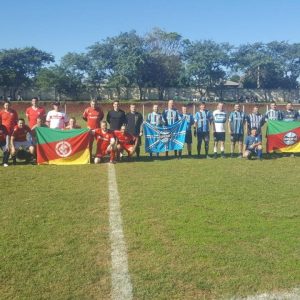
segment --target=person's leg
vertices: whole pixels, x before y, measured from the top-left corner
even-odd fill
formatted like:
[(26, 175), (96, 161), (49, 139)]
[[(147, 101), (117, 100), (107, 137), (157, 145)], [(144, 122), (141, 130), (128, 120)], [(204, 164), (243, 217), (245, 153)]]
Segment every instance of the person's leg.
[(205, 150), (205, 154), (208, 159), (209, 144), (209, 132), (204, 136)]
[(221, 157), (224, 158), (225, 158), (225, 141), (221, 141), (220, 143)]
[(260, 144), (257, 148), (257, 157), (260, 159), (262, 159), (262, 147)]
[(240, 139), (238, 143), (239, 154), (238, 158), (242, 158), (243, 144), (242, 140)]
[(201, 132), (197, 132), (197, 153), (198, 157), (200, 157), (202, 142), (202, 136)]
[(190, 143), (187, 144), (188, 155), (191, 156), (192, 152), (192, 144)]

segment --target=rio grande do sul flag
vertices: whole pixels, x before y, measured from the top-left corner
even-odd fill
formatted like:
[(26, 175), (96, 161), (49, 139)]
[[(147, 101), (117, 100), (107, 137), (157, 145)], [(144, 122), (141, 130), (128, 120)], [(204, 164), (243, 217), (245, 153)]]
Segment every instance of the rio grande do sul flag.
[(300, 122), (298, 121), (287, 122), (281, 121), (269, 121), (267, 131), (267, 152), (271, 153), (272, 152), (291, 152), (293, 153), (300, 152)]
[(80, 164), (89, 164), (90, 160), (89, 143), (90, 133), (88, 129), (79, 129), (67, 130), (51, 129), (43, 127), (39, 127), (35, 129), (36, 133), (37, 145), (37, 163), (40, 164), (71, 165)]

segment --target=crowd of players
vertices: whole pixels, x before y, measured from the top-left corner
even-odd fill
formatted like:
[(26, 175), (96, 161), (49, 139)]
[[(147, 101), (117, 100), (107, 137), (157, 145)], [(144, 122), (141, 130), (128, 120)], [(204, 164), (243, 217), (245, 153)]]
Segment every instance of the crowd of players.
[[(138, 158), (140, 154), (141, 138), (143, 134), (143, 121), (147, 122), (155, 126), (166, 126), (171, 125), (182, 119), (187, 119), (186, 143), (188, 155), (192, 156), (192, 144), (193, 134), (197, 141), (197, 154), (200, 158), (202, 145), (204, 144), (205, 157), (210, 159), (209, 152), (210, 133), (212, 130), (214, 141), (213, 158), (218, 158), (218, 148), (220, 148), (220, 157), (225, 158), (225, 140), (227, 128), (231, 139), (230, 156), (234, 158), (236, 144), (238, 148), (237, 158), (250, 158), (254, 155), (262, 160), (262, 127), (270, 120), (281, 120), (286, 122), (300, 120), (299, 112), (293, 109), (291, 101), (287, 103), (286, 109), (282, 111), (278, 110), (275, 102), (270, 103), (270, 109), (264, 114), (260, 113), (257, 105), (253, 106), (253, 111), (248, 115), (241, 110), (240, 104), (234, 104), (234, 110), (229, 113), (224, 111), (224, 103), (218, 103), (215, 111), (208, 111), (204, 102), (199, 104), (199, 110), (192, 114), (187, 112), (187, 106), (183, 105), (180, 112), (175, 108), (173, 100), (169, 100), (167, 107), (162, 112), (158, 112), (158, 105), (154, 104), (152, 113), (147, 114), (145, 121), (142, 114), (136, 111), (136, 104), (130, 104), (128, 114), (119, 108), (119, 101), (114, 101), (112, 110), (108, 111), (106, 119), (96, 100), (92, 100), (89, 107), (85, 109), (82, 116), (91, 134), (89, 146), (91, 155), (91, 160), (95, 163), (100, 163), (107, 154), (111, 163), (121, 160), (124, 152), (130, 157), (135, 153)], [(11, 163), (15, 166), (18, 153), (28, 151), (27, 161), (35, 162), (35, 146), (36, 142), (35, 129), (39, 127), (48, 127), (54, 129), (69, 130), (79, 128), (74, 117), (68, 118), (67, 114), (61, 110), (59, 102), (53, 102), (53, 109), (47, 113), (39, 104), (38, 98), (33, 98), (30, 106), (25, 112), (28, 125), (26, 125), (24, 119), (18, 117), (18, 113), (12, 108), (9, 101), (5, 101), (0, 112), (0, 147), (3, 152), (3, 166), (7, 167), (9, 163), (9, 157), (13, 158)], [(182, 159), (182, 150), (174, 153), (177, 158)], [(97, 144), (95, 156), (92, 152), (94, 140)], [(168, 151), (164, 154), (168, 157)], [(149, 152), (151, 158), (153, 153)]]

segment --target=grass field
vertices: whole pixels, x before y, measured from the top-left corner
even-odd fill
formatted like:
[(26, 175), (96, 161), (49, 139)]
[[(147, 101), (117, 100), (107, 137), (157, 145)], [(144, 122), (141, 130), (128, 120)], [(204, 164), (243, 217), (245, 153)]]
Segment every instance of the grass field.
[[(133, 282), (133, 299), (229, 299), (264, 293), (287, 291), (300, 286), (300, 211), (299, 192), (300, 170), (299, 157), (248, 161), (235, 159), (213, 160), (186, 158), (181, 160), (160, 158), (151, 162), (143, 153), (141, 161), (123, 162), (115, 165), (123, 220), (123, 228), (127, 245), (129, 270)], [(1, 183), (0, 220), (0, 299), (111, 299), (111, 247), (109, 238), (108, 203), (108, 180), (107, 165), (80, 166), (21, 166), (0, 168)], [(228, 154), (229, 146), (227, 138), (226, 150)]]

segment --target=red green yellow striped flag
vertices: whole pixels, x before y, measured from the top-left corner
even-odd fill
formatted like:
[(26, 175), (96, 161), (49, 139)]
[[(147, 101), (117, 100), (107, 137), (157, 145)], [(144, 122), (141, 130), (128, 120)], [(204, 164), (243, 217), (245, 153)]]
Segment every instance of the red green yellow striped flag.
[(89, 164), (90, 160), (89, 143), (90, 133), (88, 129), (59, 130), (42, 127), (35, 128), (36, 133), (37, 143), (37, 164), (73, 165), (78, 164)]
[(271, 153), (272, 152), (291, 152), (293, 153), (300, 152), (300, 122), (298, 121), (287, 122), (281, 121), (269, 121), (267, 131), (267, 152)]

